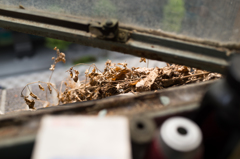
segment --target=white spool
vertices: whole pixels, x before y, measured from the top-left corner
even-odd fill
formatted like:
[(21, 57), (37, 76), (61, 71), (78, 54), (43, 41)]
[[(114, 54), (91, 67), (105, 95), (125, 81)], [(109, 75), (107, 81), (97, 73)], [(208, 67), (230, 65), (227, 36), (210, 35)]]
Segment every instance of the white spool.
[(186, 118), (180, 117), (173, 117), (166, 120), (161, 127), (160, 132), (160, 134), (161, 138), (168, 147), (174, 150), (182, 152), (189, 152), (196, 149), (201, 145), (202, 139), (202, 134), (199, 128), (195, 123), (190, 120)]

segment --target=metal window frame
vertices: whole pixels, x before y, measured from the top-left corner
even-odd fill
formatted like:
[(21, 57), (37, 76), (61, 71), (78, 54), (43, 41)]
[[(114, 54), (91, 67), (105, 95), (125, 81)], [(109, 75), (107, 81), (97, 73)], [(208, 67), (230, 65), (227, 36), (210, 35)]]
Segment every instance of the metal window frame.
[(124, 53), (155, 60), (164, 61), (171, 63), (181, 64), (206, 70), (215, 72), (224, 73), (227, 66), (230, 55), (240, 50), (239, 44), (222, 44), (220, 43), (196, 39), (196, 40), (186, 37), (176, 35), (172, 35), (164, 32), (159, 33), (156, 31), (151, 31), (135, 27), (128, 27), (123, 24), (117, 25), (117, 31), (118, 37), (123, 35), (123, 41), (119, 40), (119, 38), (105, 38), (104, 36), (100, 37), (91, 32), (91, 28), (97, 29), (97, 30), (104, 26), (104, 22), (92, 19), (47, 13), (17, 8), (12, 8), (4, 6), (0, 6), (0, 27), (10, 30), (41, 36), (53, 38), (89, 46), (97, 47), (103, 49)]

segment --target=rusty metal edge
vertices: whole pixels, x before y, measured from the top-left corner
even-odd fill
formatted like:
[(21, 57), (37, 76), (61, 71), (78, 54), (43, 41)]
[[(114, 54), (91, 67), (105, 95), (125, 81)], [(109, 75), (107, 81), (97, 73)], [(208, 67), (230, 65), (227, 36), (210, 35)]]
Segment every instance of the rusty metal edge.
[[(145, 92), (138, 95), (120, 97), (118, 96), (114, 96), (107, 98), (99, 100), (90, 101), (84, 102), (80, 102), (62, 105), (58, 106), (54, 106), (46, 108), (43, 108), (36, 111), (16, 112), (8, 114), (2, 115), (0, 115), (0, 121), (2, 125), (0, 125), (0, 127), (3, 126), (4, 121), (8, 123), (10, 122), (14, 122), (18, 120), (20, 121), (29, 120), (29, 117), (37, 117), (42, 116), (46, 114), (65, 114), (74, 112), (77, 113), (86, 113), (99, 111), (103, 109), (112, 108), (120, 105), (123, 107), (128, 103), (132, 102), (132, 101), (149, 99), (154, 98), (159, 98), (161, 95), (173, 92), (176, 92), (186, 90), (193, 90), (199, 88), (206, 88), (208, 87), (213, 83), (217, 81), (215, 80), (211, 81), (208, 81), (195, 84), (190, 84), (162, 90), (158, 90), (157, 92)], [(172, 107), (166, 107), (166, 109), (172, 109)], [(162, 112), (165, 109), (161, 109)], [(197, 101), (195, 100), (192, 102), (196, 102)], [(197, 100), (198, 102), (200, 99)], [(21, 116), (21, 118), (18, 117)]]

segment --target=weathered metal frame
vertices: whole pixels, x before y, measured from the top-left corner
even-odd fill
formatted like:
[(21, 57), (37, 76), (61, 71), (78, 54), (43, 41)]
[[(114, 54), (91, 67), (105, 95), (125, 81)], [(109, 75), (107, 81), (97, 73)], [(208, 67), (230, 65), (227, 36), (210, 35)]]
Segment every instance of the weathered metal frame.
[(130, 54), (141, 57), (145, 57), (151, 59), (186, 65), (188, 66), (216, 72), (223, 73), (228, 63), (229, 55), (233, 52), (227, 48), (205, 45), (201, 43), (193, 42), (188, 42), (184, 40), (169, 37), (165, 37), (148, 33), (144, 33), (137, 29), (129, 28), (125, 26), (123, 27), (119, 26), (119, 29), (129, 33), (126, 42), (120, 42), (116, 40), (102, 39), (99, 38), (89, 32), (89, 27), (92, 25), (100, 25), (102, 22), (85, 18), (74, 17), (38, 12), (37, 11), (25, 10), (17, 8), (9, 8), (0, 6), (0, 27), (11, 30), (41, 36), (54, 38), (89, 46)]
[[(2, 157), (5, 155), (9, 157), (9, 152), (15, 156), (22, 157), (31, 155), (32, 150), (37, 132), (40, 125), (41, 118), (45, 115), (75, 115), (82, 114), (86, 115), (93, 114), (97, 114), (100, 110), (105, 109), (109, 111), (115, 109), (137, 108), (139, 105), (144, 104), (151, 107), (157, 106), (158, 107), (157, 111), (154, 109), (138, 111), (130, 113), (121, 113), (118, 111), (117, 115), (124, 115), (130, 117), (133, 115), (142, 114), (154, 119), (158, 122), (162, 122), (163, 118), (170, 116), (177, 115), (186, 116), (191, 114), (199, 108), (199, 104), (204, 94), (208, 88), (214, 81), (209, 81), (196, 84), (191, 84), (183, 86), (175, 87), (155, 92), (148, 92), (137, 95), (118, 97), (120, 96), (115, 96), (100, 100), (84, 102), (73, 103), (60, 106), (55, 106), (38, 110), (33, 112), (29, 111), (23, 112), (24, 111), (11, 113), (0, 116), (0, 150)], [(163, 96), (168, 97), (170, 100), (170, 104), (165, 107), (160, 98)], [(19, 150), (24, 148), (24, 151)]]

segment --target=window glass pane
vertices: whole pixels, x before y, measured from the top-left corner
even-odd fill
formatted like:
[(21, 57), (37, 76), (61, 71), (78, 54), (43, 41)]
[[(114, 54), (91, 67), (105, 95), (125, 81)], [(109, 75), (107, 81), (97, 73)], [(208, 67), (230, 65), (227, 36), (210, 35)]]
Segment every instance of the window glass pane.
[(236, 42), (240, 42), (240, 0), (0, 0), (0, 4), (16, 6), (20, 5), (29, 10), (42, 10), (46, 12), (52, 12), (70, 15), (102, 19), (115, 18), (121, 22), (129, 25), (141, 27), (158, 30), (159, 29), (166, 31), (184, 35), (194, 37), (207, 39), (211, 40), (229, 42), (229, 41)]

